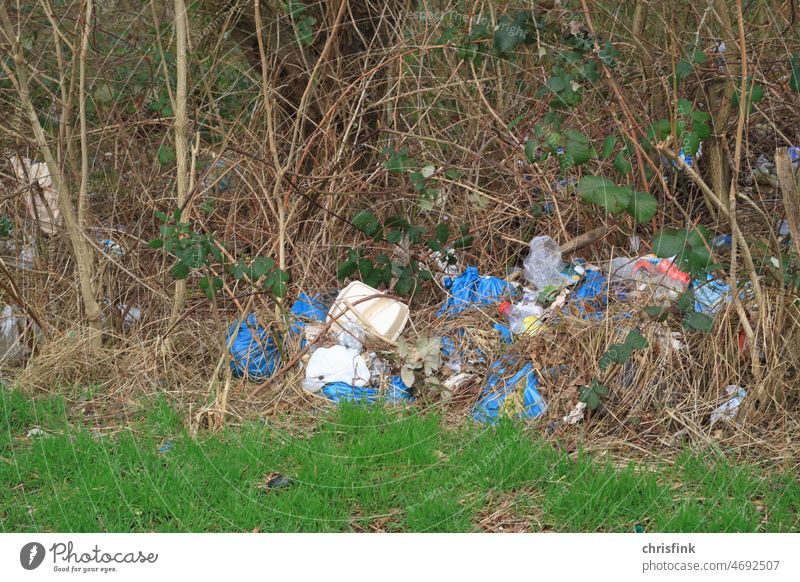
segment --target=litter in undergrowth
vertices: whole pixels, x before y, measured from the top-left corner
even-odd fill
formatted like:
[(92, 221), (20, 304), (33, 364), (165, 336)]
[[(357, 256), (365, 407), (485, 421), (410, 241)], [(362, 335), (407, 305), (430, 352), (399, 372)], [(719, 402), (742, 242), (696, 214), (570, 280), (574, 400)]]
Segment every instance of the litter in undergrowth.
[(497, 277), (479, 275), (476, 267), (470, 266), (460, 275), (454, 279), (444, 278), (443, 285), (448, 292), (448, 297), (436, 315), (445, 315), (452, 317), (471, 307), (478, 306), (495, 305), (504, 298), (509, 298), (518, 294), (518, 289), (512, 283)]
[[(490, 425), (502, 417), (525, 420), (545, 417), (549, 405), (540, 390), (540, 379), (547, 379), (546, 395), (560, 377), (577, 374), (567, 362), (535, 369), (535, 354), (529, 359), (509, 350), (539, 334), (549, 342), (569, 317), (591, 322), (631, 321), (638, 317), (635, 305), (672, 305), (689, 290), (693, 291), (696, 311), (713, 315), (730, 299), (731, 291), (725, 283), (709, 274), (704, 282), (679, 269), (674, 259), (645, 255), (611, 258), (606, 265), (596, 266), (579, 259), (565, 261), (557, 244), (550, 237), (533, 237), (523, 270), (512, 271), (507, 279), (479, 273), (475, 266), (467, 266), (458, 276), (445, 276), (441, 282), (447, 294), (432, 323), (433, 335), (417, 335), (416, 345), (400, 338), (411, 315), (407, 304), (359, 281), (325, 294), (300, 294), (288, 313), (291, 335), (301, 332), (299, 361), (304, 368), (303, 390), (333, 402), (388, 403), (415, 402), (417, 390), (431, 390), (443, 400), (470, 393), (471, 388), (483, 385), (471, 406), (473, 419)], [(228, 340), (238, 328), (230, 365), (238, 375), (255, 381), (272, 375), (278, 364), (292, 357), (288, 350), (278, 348), (279, 337), (258, 326), (252, 313), (245, 322), (231, 327)], [(648, 335), (661, 354), (687, 350), (683, 333), (654, 325)], [(628, 393), (640, 382), (641, 365), (624, 360), (616, 378)], [(588, 405), (580, 401), (569, 413), (559, 416), (564, 425), (575, 425), (584, 418)], [(732, 415), (743, 395), (734, 396), (712, 415), (712, 422)], [(517, 273), (525, 275), (525, 281), (516, 283)]]
[(574, 425), (580, 422), (584, 417), (587, 404), (583, 402), (579, 402), (569, 413), (569, 414), (563, 417), (562, 421), (566, 424), (570, 425)]
[(319, 348), (312, 354), (306, 366), (305, 377), (302, 388), (309, 392), (317, 392), (327, 384), (342, 383), (357, 387), (363, 387), (368, 385), (371, 375), (366, 363), (359, 350), (341, 345), (336, 345), (328, 348)]
[(492, 422), (502, 416), (514, 418), (535, 418), (543, 414), (547, 410), (547, 406), (538, 390), (538, 380), (532, 364), (528, 362), (518, 368), (519, 360), (510, 357), (506, 357), (496, 361), (491, 365), (483, 393), (473, 411), (473, 418), (481, 422)]
[(11, 365), (18, 363), (31, 353), (31, 347), (39, 336), (41, 331), (36, 323), (25, 316), (16, 313), (11, 305), (5, 305), (0, 316), (0, 364)]
[(164, 454), (168, 452), (173, 449), (175, 445), (175, 441), (168, 440), (162, 445), (157, 449), (160, 454)]
[(18, 180), (24, 186), (25, 201), (30, 217), (38, 226), (45, 235), (54, 235), (63, 224), (63, 220), (58, 202), (58, 195), (54, 187), (50, 170), (44, 162), (34, 162), (28, 158), (20, 158), (11, 155), (10, 162)]
[(408, 320), (409, 314), (408, 308), (404, 303), (387, 296), (383, 293), (359, 281), (354, 281), (340, 292), (333, 303), (327, 316), (328, 321), (338, 318), (333, 323), (333, 329), (345, 330), (348, 322), (362, 327), (365, 332), (382, 338), (393, 343), (400, 335)]
[(240, 377), (245, 377), (250, 380), (262, 380), (272, 375), (280, 360), (278, 347), (265, 328), (259, 325), (255, 314), (251, 313), (247, 318), (236, 323), (230, 327), (226, 335), (226, 345), (228, 345), (231, 356), (230, 366), (235, 376)]
[(44, 430), (39, 427), (30, 428), (26, 434), (27, 438), (47, 438), (51, 437), (50, 433)]
[(538, 236), (531, 240), (529, 246), (529, 253), (524, 262), (524, 272), (526, 280), (537, 290), (542, 290), (551, 285), (559, 286), (563, 279), (561, 273), (564, 266), (560, 249), (555, 240), (548, 236)]
[(729, 420), (734, 420), (738, 413), (739, 406), (747, 394), (746, 390), (740, 386), (731, 384), (725, 388), (725, 392), (730, 398), (711, 413), (708, 425), (713, 426), (719, 421), (724, 419)]
[(263, 490), (269, 491), (286, 488), (296, 483), (296, 481), (290, 477), (277, 472), (273, 472), (265, 476), (264, 481), (258, 487)]

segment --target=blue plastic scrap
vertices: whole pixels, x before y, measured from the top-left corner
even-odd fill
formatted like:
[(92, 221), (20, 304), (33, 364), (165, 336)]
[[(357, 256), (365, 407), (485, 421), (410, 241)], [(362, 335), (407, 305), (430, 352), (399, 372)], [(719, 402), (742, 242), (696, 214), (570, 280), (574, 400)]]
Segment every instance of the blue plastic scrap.
[(455, 278), (446, 277), (443, 281), (444, 286), (449, 292), (449, 296), (438, 312), (438, 316), (446, 315), (451, 316), (462, 312), (469, 307), (475, 305), (489, 305), (498, 303), (516, 293), (516, 287), (503, 279), (490, 276), (480, 276), (476, 267), (470, 265), (462, 274)]
[(587, 270), (584, 280), (572, 295), (572, 303), (578, 311), (586, 319), (596, 317), (602, 317), (607, 301), (607, 295), (606, 291), (608, 280), (600, 270)]
[(321, 301), (319, 295), (309, 296), (304, 293), (300, 293), (297, 300), (293, 304), (290, 310), (293, 315), (299, 318), (303, 318), (309, 320), (314, 321), (325, 322), (327, 315), (327, 310)]
[(730, 286), (708, 274), (706, 282), (693, 281), (691, 287), (694, 292), (695, 300), (694, 309), (698, 312), (712, 315), (718, 312), (721, 307), (731, 299), (731, 293)]
[(386, 401), (392, 403), (407, 401), (413, 401), (414, 398), (411, 392), (411, 388), (407, 386), (399, 375), (395, 375), (391, 377), (386, 394)]
[(496, 361), (491, 366), (483, 394), (473, 410), (473, 418), (480, 422), (491, 423), (500, 417), (505, 403), (509, 396), (516, 390), (519, 383), (524, 380), (523, 401), (522, 410), (517, 414), (517, 418), (535, 418), (541, 415), (547, 410), (547, 406), (538, 390), (538, 379), (531, 363), (527, 363), (511, 376), (507, 375), (508, 370), (518, 364), (518, 359), (506, 357)]
[(376, 389), (367, 387), (355, 387), (344, 382), (334, 382), (323, 386), (322, 391), (330, 400), (335, 402), (350, 401), (368, 403), (373, 403), (377, 399), (379, 394)]
[(256, 381), (265, 379), (273, 373), (280, 360), (280, 355), (276, 343), (266, 330), (258, 324), (255, 314), (251, 313), (244, 319), (234, 323), (229, 329), (226, 335), (226, 343), (229, 347), (232, 358), (230, 364), (231, 369), (236, 377), (245, 377), (250, 380)]
[[(335, 382), (324, 385), (321, 392), (330, 400), (334, 402), (340, 402), (345, 401), (372, 404), (381, 399), (381, 395), (379, 390), (371, 387), (355, 387), (344, 382)], [(396, 375), (391, 378), (384, 399), (386, 403), (397, 403), (414, 400), (409, 387), (405, 385), (400, 376)]]

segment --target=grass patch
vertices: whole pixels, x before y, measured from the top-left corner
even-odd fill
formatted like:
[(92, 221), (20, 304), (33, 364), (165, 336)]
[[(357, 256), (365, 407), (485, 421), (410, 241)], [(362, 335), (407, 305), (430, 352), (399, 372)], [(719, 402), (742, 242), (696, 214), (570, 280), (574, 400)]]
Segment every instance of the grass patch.
[[(514, 523), (513, 531), (631, 531), (640, 523), (647, 531), (718, 532), (793, 531), (799, 527), (800, 487), (795, 476), (752, 465), (734, 464), (717, 454), (686, 451), (673, 464), (616, 466), (602, 456), (563, 454), (546, 441), (508, 422), (489, 429), (471, 424), (459, 429), (444, 429), (440, 417), (374, 407), (342, 406), (319, 423), (312, 434), (301, 437), (259, 422), (193, 439), (181, 424), (181, 416), (163, 400), (153, 402), (140, 422), (105, 437), (70, 421), (60, 398), (33, 400), (18, 390), (0, 390), (0, 524), (4, 532), (130, 531), (474, 531), (503, 529), (502, 523)], [(264, 485), (275, 472), (293, 478), (292, 485), (268, 490)], [(48, 436), (27, 437), (32, 427), (41, 427)]]

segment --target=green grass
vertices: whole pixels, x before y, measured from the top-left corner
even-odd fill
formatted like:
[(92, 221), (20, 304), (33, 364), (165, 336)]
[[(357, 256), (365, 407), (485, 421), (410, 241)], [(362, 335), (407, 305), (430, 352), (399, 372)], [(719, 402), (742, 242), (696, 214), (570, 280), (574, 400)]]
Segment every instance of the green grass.
[[(793, 531), (800, 525), (800, 486), (795, 476), (752, 465), (732, 464), (718, 454), (686, 451), (672, 465), (634, 464), (616, 469), (607, 458), (585, 454), (565, 455), (544, 440), (507, 422), (489, 429), (471, 425), (457, 430), (444, 429), (438, 416), (345, 405), (319, 422), (310, 437), (294, 436), (269, 425), (254, 423), (219, 434), (190, 438), (182, 424), (182, 416), (161, 400), (151, 404), (138, 422), (111, 436), (96, 436), (87, 428), (67, 421), (68, 414), (60, 398), (31, 401), (23, 392), (0, 389), (0, 529), (5, 532), (84, 531), (341, 531), (379, 529), (391, 531), (476, 531), (482, 516), (497, 513), (534, 531), (632, 531), (637, 523), (649, 531)], [(260, 485), (273, 470), (294, 478), (294, 485), (266, 492)], [(51, 436), (28, 439), (27, 431), (37, 425)], [(174, 441), (174, 447), (162, 454), (157, 449), (167, 441)]]

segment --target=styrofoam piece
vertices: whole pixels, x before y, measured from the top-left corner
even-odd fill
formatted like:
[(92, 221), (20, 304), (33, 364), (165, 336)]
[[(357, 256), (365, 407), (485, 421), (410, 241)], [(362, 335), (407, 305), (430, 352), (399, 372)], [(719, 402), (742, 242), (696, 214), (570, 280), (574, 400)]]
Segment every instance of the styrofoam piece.
[(346, 322), (353, 322), (362, 326), (367, 333), (381, 337), (391, 342), (398, 339), (409, 319), (409, 310), (407, 305), (390, 297), (376, 297), (357, 303), (356, 302), (367, 297), (385, 294), (359, 281), (354, 281), (341, 290), (328, 312), (327, 321), (344, 312), (332, 325), (333, 331), (340, 331)]

